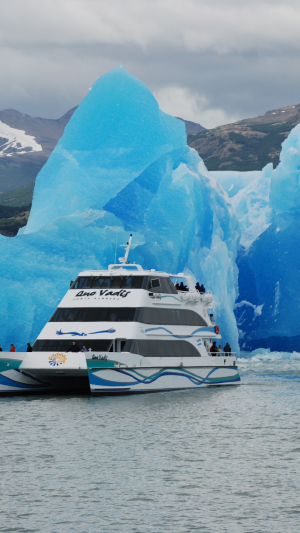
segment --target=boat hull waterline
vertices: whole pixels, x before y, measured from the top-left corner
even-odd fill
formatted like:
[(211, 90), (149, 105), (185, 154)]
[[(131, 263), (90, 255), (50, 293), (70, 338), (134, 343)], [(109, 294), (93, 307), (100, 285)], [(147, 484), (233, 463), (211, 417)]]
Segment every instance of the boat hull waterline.
[(201, 368), (197, 367), (187, 368), (179, 367), (157, 368), (132, 369), (105, 369), (89, 372), (89, 380), (92, 395), (119, 394), (127, 394), (153, 392), (168, 391), (186, 389), (195, 389), (201, 387), (206, 387), (237, 384), (240, 380), (239, 372), (236, 367), (229, 367), (225, 368), (221, 367), (209, 367)]
[(185, 365), (181, 362), (173, 360), (171, 364), (165, 364), (165, 366), (157, 366), (153, 363), (149, 366), (138, 366), (132, 363), (132, 354), (128, 355), (131, 361), (125, 364), (127, 358), (124, 353), (121, 363), (108, 359), (108, 354), (94, 356), (98, 359), (87, 359), (85, 353), (65, 354), (65, 358), (56, 359), (63, 362), (53, 363), (54, 354), (38, 353), (25, 354), (21, 353), (15, 355), (14, 359), (9, 358), (9, 354), (2, 354), (0, 362), (0, 395), (55, 393), (61, 392), (68, 393), (90, 393), (94, 395), (129, 394), (147, 392), (154, 392), (226, 385), (236, 385), (241, 381), (234, 357), (216, 358), (208, 357), (189, 362), (189, 365)]

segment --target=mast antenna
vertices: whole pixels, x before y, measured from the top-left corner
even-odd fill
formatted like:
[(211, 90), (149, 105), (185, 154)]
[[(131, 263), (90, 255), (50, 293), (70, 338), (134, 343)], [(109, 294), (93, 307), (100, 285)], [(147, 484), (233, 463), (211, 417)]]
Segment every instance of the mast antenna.
[(119, 258), (119, 261), (124, 264), (128, 264), (128, 257), (131, 245), (132, 239), (132, 234), (130, 234), (130, 236), (129, 240), (126, 245), (119, 245), (125, 248), (126, 252), (124, 257)]

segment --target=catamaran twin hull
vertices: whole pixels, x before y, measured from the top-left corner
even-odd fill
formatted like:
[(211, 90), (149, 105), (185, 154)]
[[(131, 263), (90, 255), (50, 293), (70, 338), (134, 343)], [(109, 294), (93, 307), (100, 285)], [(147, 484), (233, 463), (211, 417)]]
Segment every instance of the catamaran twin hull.
[(148, 359), (132, 354), (122, 354), (118, 361), (109, 358), (112, 354), (93, 354), (94, 359), (87, 358), (85, 353), (62, 353), (52, 354), (44, 352), (36, 352), (28, 354), (16, 354), (12, 359), (12, 354), (3, 352), (0, 364), (0, 394), (5, 395), (9, 394), (56, 393), (90, 393), (96, 395), (126, 394), (165, 391), (237, 384), (240, 380), (235, 357), (203, 357), (193, 361), (192, 358), (184, 362), (175, 357), (168, 361), (159, 361), (155, 358)]

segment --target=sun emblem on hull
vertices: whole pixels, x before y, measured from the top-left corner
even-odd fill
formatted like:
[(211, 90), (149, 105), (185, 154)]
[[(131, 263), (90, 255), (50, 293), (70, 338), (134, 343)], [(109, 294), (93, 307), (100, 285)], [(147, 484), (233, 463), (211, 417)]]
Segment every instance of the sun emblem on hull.
[(65, 354), (61, 353), (57, 353), (55, 354), (51, 354), (53, 355), (49, 357), (49, 364), (52, 366), (58, 366), (66, 362), (67, 358), (67, 357)]

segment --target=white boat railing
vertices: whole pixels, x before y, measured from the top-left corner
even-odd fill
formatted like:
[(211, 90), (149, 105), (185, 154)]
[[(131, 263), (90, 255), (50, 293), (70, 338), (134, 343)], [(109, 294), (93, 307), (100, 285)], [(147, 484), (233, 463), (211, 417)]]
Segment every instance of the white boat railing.
[(214, 353), (208, 352), (207, 355), (212, 357), (217, 356), (217, 357), (220, 356), (226, 356), (224, 357), (231, 356), (235, 356), (236, 354), (236, 352), (229, 352), (231, 353), (225, 352), (212, 352)]

